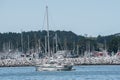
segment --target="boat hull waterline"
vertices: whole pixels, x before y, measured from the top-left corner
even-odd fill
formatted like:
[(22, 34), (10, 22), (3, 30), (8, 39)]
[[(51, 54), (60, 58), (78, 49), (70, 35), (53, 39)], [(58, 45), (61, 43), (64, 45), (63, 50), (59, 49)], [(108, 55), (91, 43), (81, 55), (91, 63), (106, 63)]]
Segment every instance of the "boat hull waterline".
[(71, 65), (53, 65), (45, 64), (47, 65), (42, 65), (36, 66), (36, 71), (71, 71), (73, 66)]

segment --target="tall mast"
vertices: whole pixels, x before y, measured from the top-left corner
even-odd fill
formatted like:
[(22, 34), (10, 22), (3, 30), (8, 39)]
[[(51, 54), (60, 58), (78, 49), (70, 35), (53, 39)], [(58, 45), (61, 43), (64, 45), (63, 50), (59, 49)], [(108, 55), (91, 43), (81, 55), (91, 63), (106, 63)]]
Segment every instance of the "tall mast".
[(28, 52), (30, 50), (29, 39), (29, 34), (28, 37)]
[(55, 44), (54, 37), (53, 39), (53, 51), (51, 52), (55, 53), (55, 49), (54, 44)]
[(79, 45), (77, 45), (77, 56), (79, 56)]
[(34, 34), (35, 44), (35, 49), (34, 49), (36, 53), (37, 51), (37, 40), (36, 33)]
[(23, 33), (21, 29), (21, 47), (23, 53)]
[(45, 56), (47, 53), (47, 37), (45, 35)]
[(55, 35), (56, 39), (55, 37), (56, 41), (56, 53), (57, 51), (58, 46), (57, 37), (57, 32)]
[(46, 6), (46, 13), (47, 17), (46, 15), (47, 19), (47, 23), (46, 21), (47, 25), (47, 31), (48, 43), (48, 55), (51, 56), (50, 52), (50, 48), (49, 35), (49, 22), (48, 18), (49, 20), (48, 15), (48, 6)]
[(73, 54), (75, 51), (75, 40), (73, 43)]
[(65, 37), (64, 42), (64, 50), (67, 50), (67, 39)]
[(107, 51), (106, 40), (104, 40), (105, 47), (105, 51), (106, 49)]
[(8, 47), (9, 52), (11, 49), (11, 42), (9, 40)]
[(41, 50), (41, 40), (39, 38), (38, 43), (39, 44), (38, 47), (39, 47), (38, 52), (42, 51)]

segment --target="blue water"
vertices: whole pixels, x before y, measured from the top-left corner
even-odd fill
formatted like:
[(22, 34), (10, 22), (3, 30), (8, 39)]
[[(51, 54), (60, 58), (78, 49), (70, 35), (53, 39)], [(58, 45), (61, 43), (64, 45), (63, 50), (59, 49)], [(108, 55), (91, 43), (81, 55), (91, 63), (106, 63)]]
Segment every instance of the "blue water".
[(44, 71), (46, 72), (39, 72), (35, 71), (35, 67), (6, 67), (2, 68), (1, 66), (0, 71), (0, 80), (120, 80), (120, 66), (118, 65), (99, 65), (93, 66), (94, 65), (90, 66), (76, 66), (73, 68), (77, 70), (73, 71), (69, 71), (53, 72)]

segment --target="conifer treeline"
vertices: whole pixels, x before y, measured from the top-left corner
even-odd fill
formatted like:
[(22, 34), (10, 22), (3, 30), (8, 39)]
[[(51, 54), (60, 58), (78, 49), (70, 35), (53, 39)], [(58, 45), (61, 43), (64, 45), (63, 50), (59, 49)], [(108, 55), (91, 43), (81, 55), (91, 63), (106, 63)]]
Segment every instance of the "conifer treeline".
[[(113, 52), (111, 51), (117, 52), (118, 49), (119, 51), (120, 43), (120, 36), (118, 34), (106, 36), (100, 36), (100, 35), (97, 37), (88, 37), (77, 35), (74, 33), (70, 31), (61, 31), (57, 30), (59, 31), (50, 31), (50, 44), (51, 48), (53, 47), (53, 43), (55, 36), (56, 33), (58, 36), (58, 40), (59, 46), (58, 44), (59, 49), (65, 49), (65, 46), (66, 48), (66, 49), (73, 50), (75, 46), (75, 49), (78, 44), (79, 48), (79, 52), (81, 53), (85, 51), (86, 49), (87, 51), (89, 47), (91, 51), (96, 50), (97, 50), (97, 51), (105, 48), (105, 43), (106, 45), (106, 47), (109, 52)], [(14, 33), (11, 32), (7, 33), (0, 33), (0, 51), (3, 51), (9, 49), (7, 48), (15, 49), (13, 50), (18, 49), (20, 51), (22, 50), (21, 39), (21, 33)], [(45, 40), (45, 36), (47, 36), (47, 32), (44, 30), (42, 31), (36, 31), (22, 32), (23, 38), (23, 48), (25, 53), (28, 49), (28, 35), (29, 37), (29, 43), (30, 43), (29, 45), (30, 49), (34, 49), (38, 46), (35, 46), (39, 44), (38, 43), (39, 39), (44, 47)], [(55, 43), (54, 44), (55, 46)], [(66, 43), (66, 46), (65, 45)]]

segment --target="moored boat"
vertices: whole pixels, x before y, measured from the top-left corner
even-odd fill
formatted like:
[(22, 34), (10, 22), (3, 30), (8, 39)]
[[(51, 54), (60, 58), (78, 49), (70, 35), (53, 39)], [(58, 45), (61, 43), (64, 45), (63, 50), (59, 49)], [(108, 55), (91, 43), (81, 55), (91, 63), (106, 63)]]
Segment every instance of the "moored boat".
[(54, 59), (52, 60), (48, 61), (50, 62), (43, 63), (39, 65), (36, 65), (36, 71), (68, 71), (72, 70), (73, 65), (64, 63), (62, 63)]

